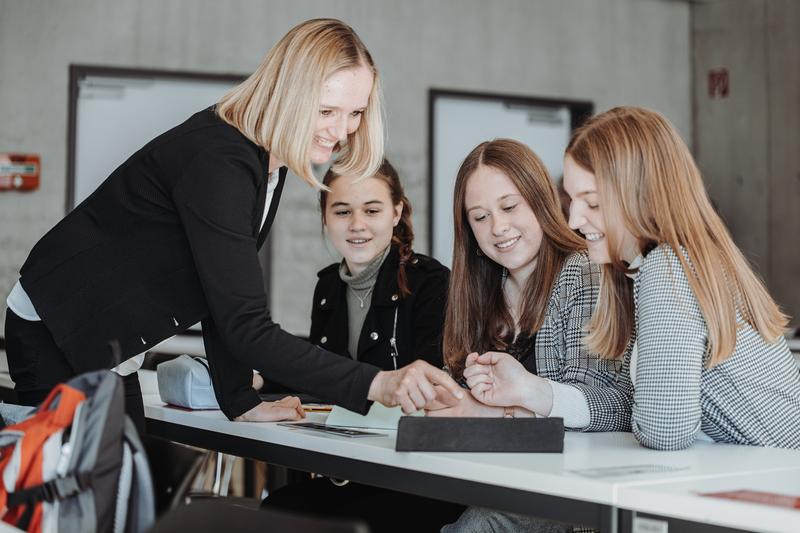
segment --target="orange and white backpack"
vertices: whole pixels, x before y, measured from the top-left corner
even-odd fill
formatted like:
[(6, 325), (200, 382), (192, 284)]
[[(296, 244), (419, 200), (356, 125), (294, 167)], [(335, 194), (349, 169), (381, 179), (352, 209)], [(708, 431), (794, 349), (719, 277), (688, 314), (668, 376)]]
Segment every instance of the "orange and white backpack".
[[(152, 526), (154, 519), (153, 489), (148, 465), (143, 448), (133, 424), (124, 413), (124, 397), (120, 378), (108, 371), (98, 371), (81, 375), (55, 387), (41, 405), (22, 421), (0, 430), (0, 516), (3, 521), (25, 530), (35, 532), (141, 532)], [(20, 408), (0, 403), (0, 416), (5, 411)]]

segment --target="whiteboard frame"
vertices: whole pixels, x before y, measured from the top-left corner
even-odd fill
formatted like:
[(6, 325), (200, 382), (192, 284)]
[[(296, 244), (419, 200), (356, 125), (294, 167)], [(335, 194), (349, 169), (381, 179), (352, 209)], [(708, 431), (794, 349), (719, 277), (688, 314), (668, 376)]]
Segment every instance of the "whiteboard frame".
[(434, 256), (435, 246), (435, 237), (436, 185), (434, 181), (436, 145), (435, 147), (436, 131), (435, 114), (437, 101), (444, 99), (462, 99), (499, 102), (508, 106), (527, 106), (560, 108), (567, 107), (570, 112), (570, 130), (573, 131), (586, 121), (594, 112), (594, 104), (590, 101), (548, 98), (518, 95), (464, 91), (451, 89), (430, 88), (428, 99), (428, 170), (428, 239), (429, 255)]
[(88, 77), (126, 78), (144, 80), (171, 80), (188, 81), (195, 80), (207, 82), (227, 82), (235, 85), (246, 79), (246, 75), (230, 73), (214, 73), (194, 71), (183, 71), (104, 66), (100, 65), (70, 64), (69, 69), (67, 137), (67, 161), (65, 214), (70, 212), (75, 206), (76, 177), (75, 173), (77, 150), (76, 152), (78, 99), (80, 92), (80, 83)]

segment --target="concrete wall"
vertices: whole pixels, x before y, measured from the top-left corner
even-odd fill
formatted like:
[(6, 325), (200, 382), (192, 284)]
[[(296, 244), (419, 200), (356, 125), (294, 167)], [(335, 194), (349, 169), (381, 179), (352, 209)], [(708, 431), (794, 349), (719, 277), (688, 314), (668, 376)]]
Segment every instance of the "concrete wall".
[[(330, 16), (346, 20), (357, 30), (375, 57), (384, 81), (389, 138), (388, 154), (399, 169), (414, 208), (418, 251), (427, 251), (427, 129), (427, 94), (430, 87), (591, 100), (598, 111), (620, 104), (646, 105), (666, 114), (691, 143), (691, 102), (690, 9), (687, 3), (658, 0), (440, 0), (376, 0), (288, 1), (266, 0), (0, 0), (0, 151), (22, 151), (42, 154), (43, 186), (32, 194), (2, 193), (0, 201), (0, 295), (5, 295), (17, 278), (17, 272), (34, 242), (64, 214), (68, 64), (76, 63), (134, 67), (247, 73), (255, 67), (267, 49), (295, 23), (311, 17)], [(274, 229), (273, 315), (290, 331), (306, 333), (316, 269), (337, 259), (322, 242), (314, 192), (296, 180), (287, 185)]]
[[(800, 75), (800, 3), (793, 0), (717, 0), (692, 5), (694, 63), (695, 153), (712, 197), (729, 226), (736, 241), (764, 278), (773, 295), (790, 315), (794, 326), (800, 326), (800, 255), (797, 251), (797, 240), (800, 233)], [(726, 67), (730, 78), (728, 98), (710, 98), (707, 89), (708, 71)]]

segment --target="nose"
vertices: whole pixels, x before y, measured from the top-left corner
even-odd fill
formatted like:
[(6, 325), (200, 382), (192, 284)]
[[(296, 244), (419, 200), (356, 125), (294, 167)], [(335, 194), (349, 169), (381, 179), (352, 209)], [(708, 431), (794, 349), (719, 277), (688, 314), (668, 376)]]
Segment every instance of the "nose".
[(493, 235), (497, 236), (501, 236), (509, 230), (510, 225), (506, 216), (501, 212), (492, 215), (492, 229)]
[(349, 230), (355, 232), (357, 232), (365, 230), (365, 225), (362, 216), (358, 211), (354, 211), (350, 219)]
[(345, 141), (347, 137), (348, 121), (348, 117), (345, 113), (340, 113), (336, 120), (332, 124), (330, 129), (330, 133), (339, 141)]
[(578, 206), (578, 202), (571, 202), (569, 209), (569, 218), (568, 223), (570, 228), (577, 231), (580, 227), (586, 223), (586, 219), (583, 214), (582, 209)]

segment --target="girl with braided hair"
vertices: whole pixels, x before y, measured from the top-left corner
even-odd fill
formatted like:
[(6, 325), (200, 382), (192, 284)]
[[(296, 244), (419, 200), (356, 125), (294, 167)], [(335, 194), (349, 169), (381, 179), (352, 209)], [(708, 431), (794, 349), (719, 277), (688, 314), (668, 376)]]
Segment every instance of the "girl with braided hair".
[(329, 170), (322, 181), (330, 190), (320, 192), (320, 207), (324, 230), (333, 246), (344, 259), (321, 270), (314, 294), (310, 341), (332, 352), (388, 370), (398, 369), (417, 359), (422, 359), (437, 367), (442, 367), (441, 340), (449, 270), (434, 259), (414, 252), (412, 246), (414, 235), (411, 218), (412, 208), (405, 194), (397, 172), (386, 159), (375, 175), (361, 180)]
[[(320, 207), (324, 231), (335, 249), (344, 258), (320, 271), (314, 294), (310, 341), (329, 351), (391, 371), (401, 368), (420, 358), (441, 369), (443, 363), (441, 341), (449, 276), (449, 270), (434, 259), (414, 252), (412, 246), (414, 235), (411, 219), (412, 210), (396, 170), (385, 159), (376, 174), (363, 179), (330, 171), (323, 177), (323, 184), (330, 190), (320, 190)], [(314, 501), (313, 512), (326, 516), (359, 517), (368, 523), (372, 531), (438, 530), (444, 524), (455, 520), (463, 510), (463, 506), (350, 482), (331, 482), (322, 477), (286, 485), (264, 500), (264, 506), (307, 513), (308, 501)], [(415, 508), (415, 513), (397, 513), (396, 509)]]

